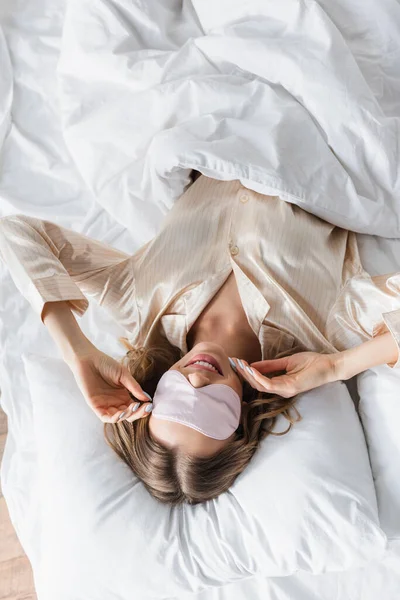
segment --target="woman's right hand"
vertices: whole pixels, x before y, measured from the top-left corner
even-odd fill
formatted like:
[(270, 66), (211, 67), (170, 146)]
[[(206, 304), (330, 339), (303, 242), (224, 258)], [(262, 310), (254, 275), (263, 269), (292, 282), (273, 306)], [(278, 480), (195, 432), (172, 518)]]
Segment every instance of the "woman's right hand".
[[(107, 423), (115, 423), (122, 420), (130, 422), (143, 417), (149, 416), (150, 412), (146, 412), (146, 408), (153, 409), (152, 400), (133, 377), (127, 367), (90, 344), (84, 352), (80, 352), (73, 360), (68, 362), (77, 383), (87, 403), (102, 422)], [(135, 411), (131, 410), (138, 405)], [(132, 402), (134, 398), (138, 399)]]
[[(270, 393), (275, 393), (285, 398), (290, 398), (300, 393), (339, 379), (336, 368), (335, 354), (323, 354), (312, 352), (302, 352), (283, 358), (253, 362), (250, 366), (246, 361), (239, 359), (245, 368), (241, 368), (237, 358), (233, 359), (241, 375), (256, 389)], [(285, 374), (270, 378), (264, 376), (265, 373), (272, 373), (286, 370)], [(252, 368), (253, 373), (249, 372), (246, 367)]]

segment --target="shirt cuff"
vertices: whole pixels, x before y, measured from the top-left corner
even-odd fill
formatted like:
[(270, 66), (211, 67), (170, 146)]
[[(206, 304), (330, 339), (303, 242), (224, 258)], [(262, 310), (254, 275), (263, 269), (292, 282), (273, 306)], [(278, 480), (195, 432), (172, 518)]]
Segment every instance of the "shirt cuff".
[(69, 305), (71, 309), (77, 316), (82, 317), (89, 305), (89, 302), (76, 284), (72, 280), (68, 274), (57, 273), (57, 275), (35, 280), (31, 280), (29, 283), (27, 298), (43, 323), (43, 318), (42, 313), (46, 302), (61, 301), (66, 301)]
[(395, 309), (397, 310), (382, 313), (383, 321), (375, 325), (373, 329), (373, 337), (389, 332), (391, 333), (397, 345), (398, 351), (398, 356), (397, 361), (390, 363), (386, 363), (390, 368), (400, 369), (400, 309)]

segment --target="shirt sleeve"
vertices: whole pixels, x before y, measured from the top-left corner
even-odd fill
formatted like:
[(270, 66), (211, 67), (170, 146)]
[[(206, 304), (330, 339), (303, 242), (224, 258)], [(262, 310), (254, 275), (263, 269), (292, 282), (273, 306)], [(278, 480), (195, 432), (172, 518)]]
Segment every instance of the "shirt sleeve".
[(17, 288), (28, 301), (43, 322), (43, 311), (45, 303), (51, 301), (67, 301), (73, 312), (80, 317), (87, 311), (90, 297), (108, 311), (115, 320), (128, 330), (133, 326), (135, 319), (135, 287), (131, 256), (108, 245), (73, 230), (48, 221), (20, 214), (0, 217), (0, 258), (4, 261)]
[(398, 357), (396, 362), (386, 363), (389, 367), (393, 368), (400, 369), (400, 308), (389, 312), (382, 313), (383, 322), (378, 324), (374, 326), (373, 331), (373, 337), (389, 332), (391, 333), (397, 345), (398, 351)]

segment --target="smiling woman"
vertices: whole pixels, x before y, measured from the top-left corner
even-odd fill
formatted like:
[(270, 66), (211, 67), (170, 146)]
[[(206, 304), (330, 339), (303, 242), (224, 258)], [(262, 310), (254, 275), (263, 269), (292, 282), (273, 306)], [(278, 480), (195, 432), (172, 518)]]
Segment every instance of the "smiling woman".
[[(171, 448), (178, 447), (190, 454), (198, 456), (210, 456), (221, 450), (232, 437), (239, 426), (241, 411), (242, 385), (221, 347), (216, 344), (204, 343), (196, 344), (195, 349), (175, 364), (160, 378), (154, 398), (154, 408), (150, 422), (150, 429), (160, 442)], [(197, 354), (199, 347), (215, 353), (220, 362), (210, 354)]]
[[(261, 442), (268, 434), (281, 435), (288, 432), (294, 423), (302, 418), (294, 406), (295, 398), (287, 399), (253, 389), (234, 367), (221, 347), (212, 343), (200, 343), (186, 355), (167, 343), (157, 347), (134, 348), (125, 337), (120, 339), (128, 349), (123, 361), (144, 390), (154, 397), (155, 408), (149, 418), (135, 418), (104, 425), (105, 440), (143, 482), (150, 493), (160, 501), (175, 505), (186, 502), (195, 504), (218, 497), (229, 488), (251, 459)], [(160, 407), (167, 399), (175, 417), (169, 420), (156, 417), (158, 385), (163, 377), (172, 372), (182, 375), (194, 392), (203, 388), (221, 385), (231, 391), (228, 402), (237, 403), (239, 419), (231, 427), (233, 431), (224, 439), (216, 439), (193, 428), (193, 422), (198, 423), (210, 433), (226, 428), (229, 411), (216, 413), (212, 406), (207, 406), (207, 395), (203, 395), (198, 404), (203, 403), (205, 411), (199, 419), (190, 409), (184, 414), (184, 407), (179, 414), (179, 401), (186, 402), (190, 394), (188, 389), (178, 398), (179, 390), (174, 394), (171, 388), (165, 396), (160, 393)], [(279, 414), (283, 414), (290, 423), (284, 432), (276, 433), (271, 431)], [(218, 366), (219, 372), (202, 365), (197, 366), (190, 363), (206, 354), (212, 363)], [(178, 421), (183, 415), (186, 424)]]
[[(240, 180), (217, 180), (201, 175), (183, 194), (168, 213), (158, 234), (132, 255), (52, 222), (24, 215), (11, 215), (0, 219), (0, 255), (7, 265), (16, 284), (42, 319), (61, 348), (88, 403), (110, 432), (110, 443), (155, 497), (166, 503), (196, 503), (212, 499), (227, 490), (248, 463), (279, 414), (283, 414), (291, 424), (295, 422), (291, 411), (298, 393), (337, 379), (346, 379), (374, 365), (384, 364), (400, 369), (400, 292), (398, 272), (373, 278), (362, 268), (355, 234), (323, 220), (275, 196), (258, 193), (243, 186)], [(89, 306), (88, 296), (102, 307), (127, 331), (127, 363), (122, 364), (101, 352), (86, 339), (81, 344), (78, 325), (70, 311), (81, 317)], [(63, 322), (58, 314), (48, 315), (45, 305), (63, 304)]]

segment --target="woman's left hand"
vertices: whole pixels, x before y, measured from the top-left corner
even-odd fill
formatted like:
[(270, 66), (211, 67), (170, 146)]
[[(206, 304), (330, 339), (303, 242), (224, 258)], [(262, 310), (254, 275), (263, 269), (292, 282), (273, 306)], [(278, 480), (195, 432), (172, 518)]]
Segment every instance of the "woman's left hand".
[[(125, 411), (124, 420), (130, 421), (148, 415), (144, 409), (151, 401), (139, 384), (132, 376), (128, 368), (92, 345), (90, 351), (68, 363), (81, 390), (87, 403), (92, 409), (102, 422), (116, 423), (119, 419), (121, 414)], [(136, 412), (131, 412), (128, 408), (135, 404), (130, 396), (129, 391), (139, 401), (144, 402)]]
[[(234, 359), (239, 372), (248, 381), (251, 386), (260, 391), (277, 394), (285, 398), (290, 398), (300, 393), (339, 379), (335, 359), (336, 355), (311, 352), (303, 352), (277, 359), (258, 361), (249, 366), (247, 362), (241, 359), (242, 369), (238, 359)], [(285, 374), (270, 378), (262, 374), (276, 372), (284, 370)], [(248, 372), (249, 367), (252, 372)]]

